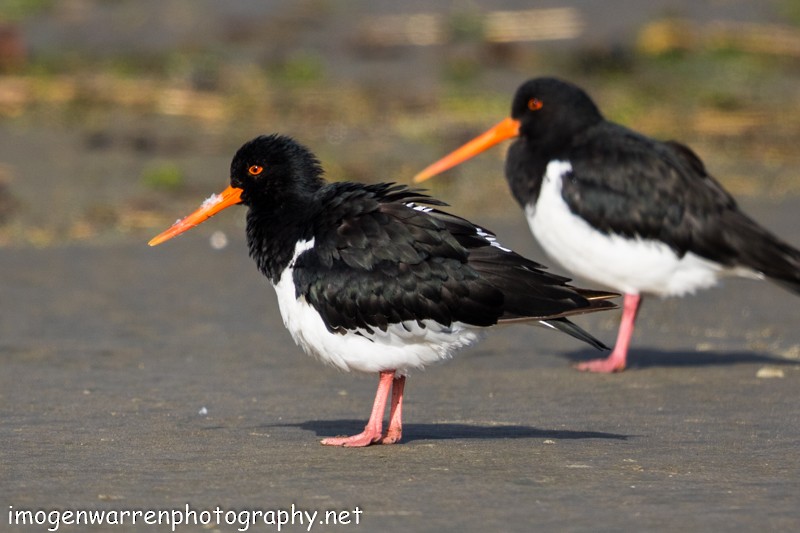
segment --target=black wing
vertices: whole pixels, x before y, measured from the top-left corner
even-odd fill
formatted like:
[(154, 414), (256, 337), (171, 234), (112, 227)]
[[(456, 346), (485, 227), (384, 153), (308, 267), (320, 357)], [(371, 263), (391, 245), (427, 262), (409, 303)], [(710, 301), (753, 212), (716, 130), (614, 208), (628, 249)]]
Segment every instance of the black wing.
[(690, 249), (693, 231), (701, 220), (713, 219), (725, 210), (736, 209), (735, 201), (707, 173), (701, 161), (689, 148), (674, 142), (662, 143), (610, 123), (602, 123), (577, 140), (571, 157), (572, 173), (563, 180), (563, 196), (572, 210), (591, 222), (596, 228), (628, 237), (640, 237), (663, 240), (682, 253)]
[(321, 315), (330, 330), (341, 332), (358, 328), (384, 330), (391, 324), (406, 321), (432, 319), (444, 325), (461, 322), (477, 326), (488, 326), (505, 319), (560, 317), (577, 312), (614, 306), (601, 298), (585, 297), (566, 285), (566, 279), (542, 271), (539, 265), (497, 245), (492, 234), (462, 219), (428, 207), (443, 204), (406, 187), (388, 184), (368, 185), (337, 183), (322, 189), (322, 210), (318, 216), (314, 247), (298, 257), (293, 271), (296, 288)]
[[(604, 232), (663, 241), (680, 255), (690, 252), (728, 266), (745, 266), (771, 277), (796, 291), (800, 291), (800, 252), (780, 240), (739, 210), (735, 200), (706, 170), (700, 158), (689, 148), (677, 142), (659, 142), (617, 125), (604, 122), (576, 144), (576, 156), (571, 159), (573, 172), (563, 180), (563, 196), (572, 211), (586, 219), (594, 226)], [(604, 129), (607, 135), (598, 135)]]

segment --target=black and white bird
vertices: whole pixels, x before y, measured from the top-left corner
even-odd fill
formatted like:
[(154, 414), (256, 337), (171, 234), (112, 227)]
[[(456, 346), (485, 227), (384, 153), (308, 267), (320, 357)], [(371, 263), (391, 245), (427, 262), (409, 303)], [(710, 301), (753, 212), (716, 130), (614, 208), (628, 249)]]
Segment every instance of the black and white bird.
[[(475, 343), (487, 327), (497, 324), (528, 321), (557, 329), (601, 349), (606, 347), (565, 317), (616, 307), (609, 299), (617, 294), (574, 288), (566, 283), (570, 280), (544, 271), (542, 266), (501, 246), (492, 232), (432, 207), (445, 204), (398, 184), (325, 183), (320, 163), (310, 151), (287, 136), (271, 135), (254, 138), (239, 149), (231, 164), (229, 188), (205, 201), (200, 208), (150, 241), (151, 247), (179, 234), (234, 204), (247, 205), (246, 232), (250, 255), (275, 288), (281, 315), (295, 342), (307, 352), (344, 371), (379, 372), (380, 378), (372, 413), (363, 432), (354, 436), (325, 438), (323, 445), (364, 446), (374, 443), (392, 444), (401, 438), (403, 389), (408, 371), (448, 358), (458, 349)], [(382, 432), (384, 410), (390, 389), (392, 396), (388, 432)]]
[(516, 91), (511, 110), (511, 116), (419, 173), (414, 180), (419, 183), (458, 164), (507, 138), (516, 138), (508, 150), (504, 171), (513, 195), (525, 211), (531, 231), (547, 254), (572, 274), (625, 294), (622, 319), (615, 348), (607, 358), (580, 363), (578, 369), (597, 372), (615, 372), (625, 369), (630, 340), (642, 295), (679, 296), (715, 285), (722, 276), (738, 276), (771, 280), (796, 293), (800, 292), (800, 252), (767, 231), (741, 211), (732, 196), (708, 173), (702, 161), (689, 147), (674, 141), (661, 142), (606, 120), (590, 97), (578, 86), (553, 78), (538, 78), (527, 81)]

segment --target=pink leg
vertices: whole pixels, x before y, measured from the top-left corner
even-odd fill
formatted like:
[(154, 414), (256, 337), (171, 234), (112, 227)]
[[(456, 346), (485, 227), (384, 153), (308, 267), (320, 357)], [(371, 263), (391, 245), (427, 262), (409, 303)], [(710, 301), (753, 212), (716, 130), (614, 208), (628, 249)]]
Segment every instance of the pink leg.
[(389, 427), (386, 434), (381, 440), (381, 444), (392, 444), (397, 442), (401, 439), (402, 433), (402, 407), (403, 393), (405, 382), (405, 376), (401, 376), (393, 379), (392, 396), (392, 400), (390, 412), (390, 418)]
[(633, 333), (636, 318), (641, 299), (640, 294), (625, 294), (624, 301), (623, 313), (616, 344), (611, 354), (606, 359), (596, 359), (574, 365), (578, 370), (585, 371), (603, 373), (620, 372), (626, 368), (626, 361), (631, 337)]
[(367, 446), (382, 439), (382, 432), (383, 416), (388, 394), (394, 380), (395, 370), (381, 371), (380, 374), (379, 383), (370, 417), (363, 432), (359, 434), (347, 437), (333, 437), (324, 439), (320, 442), (324, 445), (356, 447)]

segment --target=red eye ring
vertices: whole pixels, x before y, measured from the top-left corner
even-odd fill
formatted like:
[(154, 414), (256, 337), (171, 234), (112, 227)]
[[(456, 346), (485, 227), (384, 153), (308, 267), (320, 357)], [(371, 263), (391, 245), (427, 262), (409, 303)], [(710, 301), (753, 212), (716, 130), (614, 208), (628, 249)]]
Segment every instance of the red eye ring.
[(255, 176), (260, 175), (263, 171), (263, 167), (258, 165), (253, 165), (248, 168), (248, 173), (253, 176)]
[(544, 106), (543, 105), (542, 101), (537, 98), (531, 98), (528, 102), (527, 106), (531, 111), (535, 111), (540, 109)]

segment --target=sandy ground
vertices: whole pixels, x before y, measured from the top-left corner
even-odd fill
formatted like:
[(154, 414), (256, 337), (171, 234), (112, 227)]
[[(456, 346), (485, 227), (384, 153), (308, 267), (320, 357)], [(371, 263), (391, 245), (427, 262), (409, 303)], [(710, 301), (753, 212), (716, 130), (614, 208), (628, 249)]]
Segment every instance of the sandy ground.
[[(570, 361), (596, 355), (569, 338), (537, 328), (518, 326), (496, 331), (484, 343), (445, 363), (409, 377), (403, 444), (352, 450), (319, 446), (320, 437), (360, 431), (371, 404), (377, 378), (339, 373), (302, 354), (283, 328), (272, 291), (246, 255), (242, 235), (231, 234), (228, 247), (216, 251), (208, 245), (214, 222), (153, 250), (143, 242), (2, 250), (0, 290), (4, 304), (0, 329), (0, 501), (7, 506), (0, 515), (0, 530), (45, 530), (48, 526), (10, 527), (8, 511), (67, 509), (143, 510), (160, 509), (287, 510), (350, 512), (336, 528), (315, 519), (312, 530), (417, 531), (797, 530), (800, 525), (797, 494), (800, 489), (800, 342), (798, 298), (770, 284), (737, 280), (685, 300), (645, 301), (634, 343), (633, 369), (618, 375), (586, 375), (570, 369)], [(756, 199), (745, 204), (749, 212), (796, 246), (798, 199), (776, 203)], [(481, 220), (525, 254), (537, 254), (517, 213), (505, 220)], [(582, 325), (609, 343), (613, 342), (618, 311), (578, 319)], [(170, 526), (146, 526), (108, 526), (97, 530), (170, 530)], [(233, 531), (244, 526), (223, 524), (179, 529)], [(276, 531), (278, 525), (261, 522), (250, 531)], [(305, 524), (281, 530), (306, 530)]]

